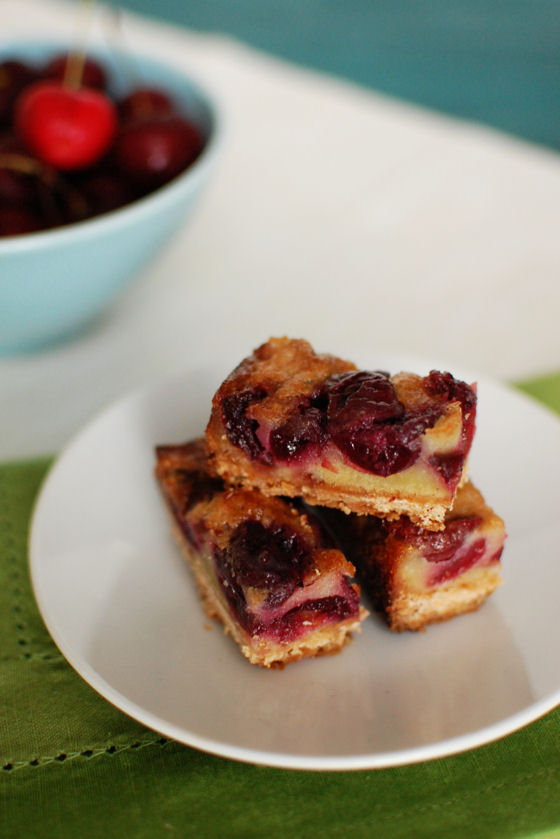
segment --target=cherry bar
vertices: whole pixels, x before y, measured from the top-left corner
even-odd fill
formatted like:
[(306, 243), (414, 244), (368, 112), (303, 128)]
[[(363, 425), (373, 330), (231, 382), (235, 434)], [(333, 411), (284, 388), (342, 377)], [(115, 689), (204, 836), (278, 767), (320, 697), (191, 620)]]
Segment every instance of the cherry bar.
[(466, 461), (475, 432), (476, 390), (447, 372), (432, 371), (424, 377), (404, 372), (393, 376), (381, 371), (358, 371), (352, 363), (328, 355), (317, 355), (306, 341), (272, 338), (242, 362), (225, 381), (215, 395), (206, 437), (212, 468), (229, 483), (253, 487), (269, 495), (302, 496), (308, 503), (392, 518), (405, 514), (422, 526), (439, 530), (465, 473)]
[(194, 573), (208, 616), (218, 618), (251, 662), (266, 667), (281, 667), (290, 661), (340, 651), (367, 613), (360, 607), (358, 587), (352, 583), (354, 568), (336, 547), (315, 517), (298, 504), (278, 498), (267, 498), (256, 491), (230, 489), (208, 474), (203, 440), (198, 440), (181, 446), (159, 446), (156, 451), (156, 475), (172, 516), (177, 539)]

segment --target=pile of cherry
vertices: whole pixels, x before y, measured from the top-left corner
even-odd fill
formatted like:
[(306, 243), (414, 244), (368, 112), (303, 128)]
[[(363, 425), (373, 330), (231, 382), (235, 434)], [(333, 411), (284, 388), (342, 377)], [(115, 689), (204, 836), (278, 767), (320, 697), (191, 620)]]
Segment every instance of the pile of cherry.
[(180, 113), (167, 93), (156, 88), (138, 87), (119, 101), (109, 93), (107, 70), (91, 57), (80, 62), (78, 82), (69, 82), (71, 55), (56, 55), (39, 69), (17, 59), (0, 62), (0, 236), (9, 236), (53, 228), (90, 218), (128, 204), (162, 186), (190, 166), (203, 149), (204, 141), (199, 130), (185, 115)]

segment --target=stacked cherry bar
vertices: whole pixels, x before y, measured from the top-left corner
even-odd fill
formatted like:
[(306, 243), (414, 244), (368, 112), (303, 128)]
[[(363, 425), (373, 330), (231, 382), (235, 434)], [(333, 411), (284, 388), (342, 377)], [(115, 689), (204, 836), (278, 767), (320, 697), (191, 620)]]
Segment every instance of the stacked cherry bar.
[(356, 566), (374, 607), (383, 614), (392, 630), (416, 629), (478, 608), (500, 582), (500, 560), (505, 537), (504, 525), (467, 477), (467, 460), (474, 437), (477, 399), (475, 387), (456, 379), (448, 372), (431, 371), (427, 376), (360, 371), (351, 363), (328, 355), (317, 355), (306, 341), (271, 338), (233, 371), (216, 393), (206, 434), (211, 469), (229, 485), (255, 489), (266, 495), (297, 497), (319, 509), (350, 561)]
[(467, 478), (466, 465), (475, 432), (476, 389), (446, 373), (432, 371), (426, 376), (359, 371), (353, 363), (328, 355), (317, 355), (306, 341), (273, 337), (237, 366), (216, 392), (204, 440), (156, 448), (156, 475), (173, 518), (175, 534), (191, 566), (208, 615), (220, 619), (250, 662), (273, 668), (298, 659), (340, 650), (368, 613), (360, 604), (360, 590), (352, 580), (357, 568), (373, 606), (383, 614), (392, 630), (417, 629), (478, 607), (499, 583), (500, 558), (505, 536), (503, 523)]
[(199, 130), (185, 114), (179, 113), (167, 92), (157, 89), (137, 86), (119, 100), (111, 94), (108, 73), (99, 62), (70, 54), (55, 55), (42, 66), (33, 66), (16, 56), (0, 63), (0, 236), (9, 236), (49, 229), (90, 218), (126, 205), (154, 191), (190, 166), (201, 152), (204, 142)]

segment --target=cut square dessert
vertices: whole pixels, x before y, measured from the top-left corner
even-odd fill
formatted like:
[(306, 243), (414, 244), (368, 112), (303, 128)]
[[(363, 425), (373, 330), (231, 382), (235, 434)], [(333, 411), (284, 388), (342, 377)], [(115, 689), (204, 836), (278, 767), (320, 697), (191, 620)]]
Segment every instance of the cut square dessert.
[(413, 374), (358, 371), (353, 363), (328, 355), (317, 355), (306, 341), (273, 337), (242, 362), (221, 385), (214, 397), (210, 420), (205, 434), (212, 469), (230, 483), (253, 487), (268, 495), (302, 496), (308, 504), (330, 506), (349, 512), (397, 518), (404, 513), (420, 525), (434, 530), (443, 528), (444, 518), (465, 475), (466, 462), (475, 430), (476, 398), (475, 388), (454, 378), (449, 372), (432, 371), (424, 377)]
[(469, 481), (458, 490), (453, 509), (446, 515), (444, 531), (434, 532), (420, 528), (405, 517), (392, 521), (366, 516), (346, 516), (329, 510), (327, 520), (349, 558), (357, 567), (361, 581), (375, 609), (382, 613), (391, 629), (397, 631), (421, 629), (428, 624), (446, 620), (463, 613), (477, 609), (500, 583), (501, 556), (506, 535), (503, 521), (485, 502), (481, 494)]
[(355, 571), (312, 514), (292, 502), (276, 497), (268, 498), (255, 491), (226, 488), (220, 480), (209, 476), (203, 440), (197, 440), (180, 446), (161, 446), (156, 449), (156, 475), (173, 518), (177, 539), (192, 568), (208, 616), (218, 618), (251, 662), (266, 667), (280, 667), (291, 661), (340, 651), (368, 613), (360, 605), (359, 587), (351, 581)]

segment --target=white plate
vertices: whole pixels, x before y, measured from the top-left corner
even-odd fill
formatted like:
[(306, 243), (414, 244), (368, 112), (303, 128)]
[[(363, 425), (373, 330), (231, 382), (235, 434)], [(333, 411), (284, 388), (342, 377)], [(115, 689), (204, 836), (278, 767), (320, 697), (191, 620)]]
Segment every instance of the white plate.
[[(504, 584), (479, 611), (415, 634), (392, 634), (373, 616), (365, 622), (362, 632), (341, 655), (299, 662), (281, 671), (267, 671), (250, 665), (216, 623), (209, 629), (190, 576), (170, 536), (167, 516), (153, 478), (153, 448), (156, 443), (178, 442), (201, 433), (207, 420), (211, 395), (224, 372), (196, 370), (121, 400), (86, 427), (58, 459), (41, 490), (32, 525), (31, 570), (36, 597), (47, 627), (67, 660), (93, 688), (125, 713), (166, 736), (211, 753), (260, 764), (305, 769), (350, 769), (394, 766), (447, 755), (496, 739), (543, 715), (560, 701), (559, 632), (560, 559), (558, 552), (560, 425), (558, 418), (529, 399), (500, 385), (479, 379), (479, 421), (471, 461), (472, 477), (507, 523), (509, 536), (503, 560)], [(365, 368), (426, 371), (416, 360), (355, 357)]]

